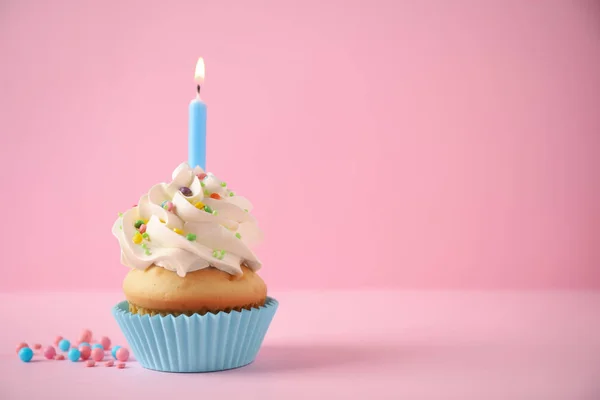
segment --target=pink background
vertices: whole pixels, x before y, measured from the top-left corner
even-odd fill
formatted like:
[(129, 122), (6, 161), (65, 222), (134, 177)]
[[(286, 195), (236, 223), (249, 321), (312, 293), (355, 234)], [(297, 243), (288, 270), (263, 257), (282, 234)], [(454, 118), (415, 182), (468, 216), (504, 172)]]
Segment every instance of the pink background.
[(169, 179), (172, 170), (187, 157), (187, 106), (194, 93), (192, 77), (197, 56), (207, 59), (207, 75), (204, 96), (209, 106), (208, 168), (228, 181), (234, 190), (250, 198), (268, 239), (258, 251), (265, 265), (261, 273), (272, 289), (372, 287), (437, 288), (600, 288), (600, 246), (597, 226), (600, 222), (600, 7), (592, 1), (358, 1), (118, 2), (30, 1), (4, 0), (0, 4), (0, 146), (2, 275), (0, 290), (118, 289), (126, 268), (119, 265), (119, 247), (109, 230), (118, 212), (132, 205), (152, 184)]

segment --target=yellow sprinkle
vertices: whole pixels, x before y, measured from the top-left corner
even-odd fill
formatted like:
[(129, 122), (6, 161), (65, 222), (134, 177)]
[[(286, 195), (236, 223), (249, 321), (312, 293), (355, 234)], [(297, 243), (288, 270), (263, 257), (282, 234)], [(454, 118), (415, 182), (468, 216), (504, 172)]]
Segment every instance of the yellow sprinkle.
[(184, 231), (180, 229), (176, 228), (173, 228), (173, 231), (178, 234), (183, 235), (184, 233)]
[(197, 202), (196, 204), (195, 202), (195, 207), (199, 209), (203, 209), (205, 205), (205, 204), (201, 202)]
[(160, 222), (164, 224), (166, 222), (162, 219), (159, 219)]
[(138, 232), (136, 232), (133, 237), (132, 239), (135, 244), (139, 244), (142, 243), (143, 237), (141, 236), (143, 235)]

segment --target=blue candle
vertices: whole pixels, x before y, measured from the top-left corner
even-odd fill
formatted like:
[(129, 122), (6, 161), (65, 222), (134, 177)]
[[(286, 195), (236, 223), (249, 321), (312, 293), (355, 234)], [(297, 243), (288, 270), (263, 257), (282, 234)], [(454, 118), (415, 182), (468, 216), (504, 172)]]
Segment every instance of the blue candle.
[(205, 70), (203, 58), (200, 58), (196, 66), (195, 81), (197, 84), (197, 97), (191, 101), (189, 106), (188, 143), (188, 164), (193, 168), (198, 166), (206, 170), (206, 130), (207, 108), (206, 104), (200, 97), (200, 90), (204, 80)]

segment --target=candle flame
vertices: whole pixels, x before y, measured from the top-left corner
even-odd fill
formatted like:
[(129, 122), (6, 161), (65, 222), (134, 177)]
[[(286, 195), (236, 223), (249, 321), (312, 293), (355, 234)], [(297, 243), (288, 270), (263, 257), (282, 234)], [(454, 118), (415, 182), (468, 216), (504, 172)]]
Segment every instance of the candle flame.
[(197, 62), (195, 72), (195, 76), (194, 80), (198, 85), (202, 85), (204, 83), (205, 73), (205, 65), (204, 61), (202, 57), (200, 57)]

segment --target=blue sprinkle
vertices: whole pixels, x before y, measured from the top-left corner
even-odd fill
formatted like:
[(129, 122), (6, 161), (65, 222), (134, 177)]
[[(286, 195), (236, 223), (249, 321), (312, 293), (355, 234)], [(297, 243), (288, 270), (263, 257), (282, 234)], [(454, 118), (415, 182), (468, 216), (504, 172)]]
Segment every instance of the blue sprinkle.
[(111, 353), (114, 359), (115, 358), (116, 360), (116, 352), (123, 346), (115, 346), (114, 348), (113, 346)]
[(68, 358), (73, 362), (74, 362), (78, 361), (81, 355), (80, 350), (76, 348), (71, 348), (68, 353)]
[(18, 355), (22, 362), (28, 362), (33, 358), (34, 352), (33, 354), (33, 350), (28, 347), (24, 347), (19, 351)]
[(103, 350), (104, 350), (103, 346), (100, 344), (94, 344), (93, 346), (92, 344), (92, 349), (99, 348)]
[(59, 342), (58, 346), (60, 350), (64, 351), (68, 351), (70, 347), (70, 343), (69, 340), (65, 339), (63, 339)]

